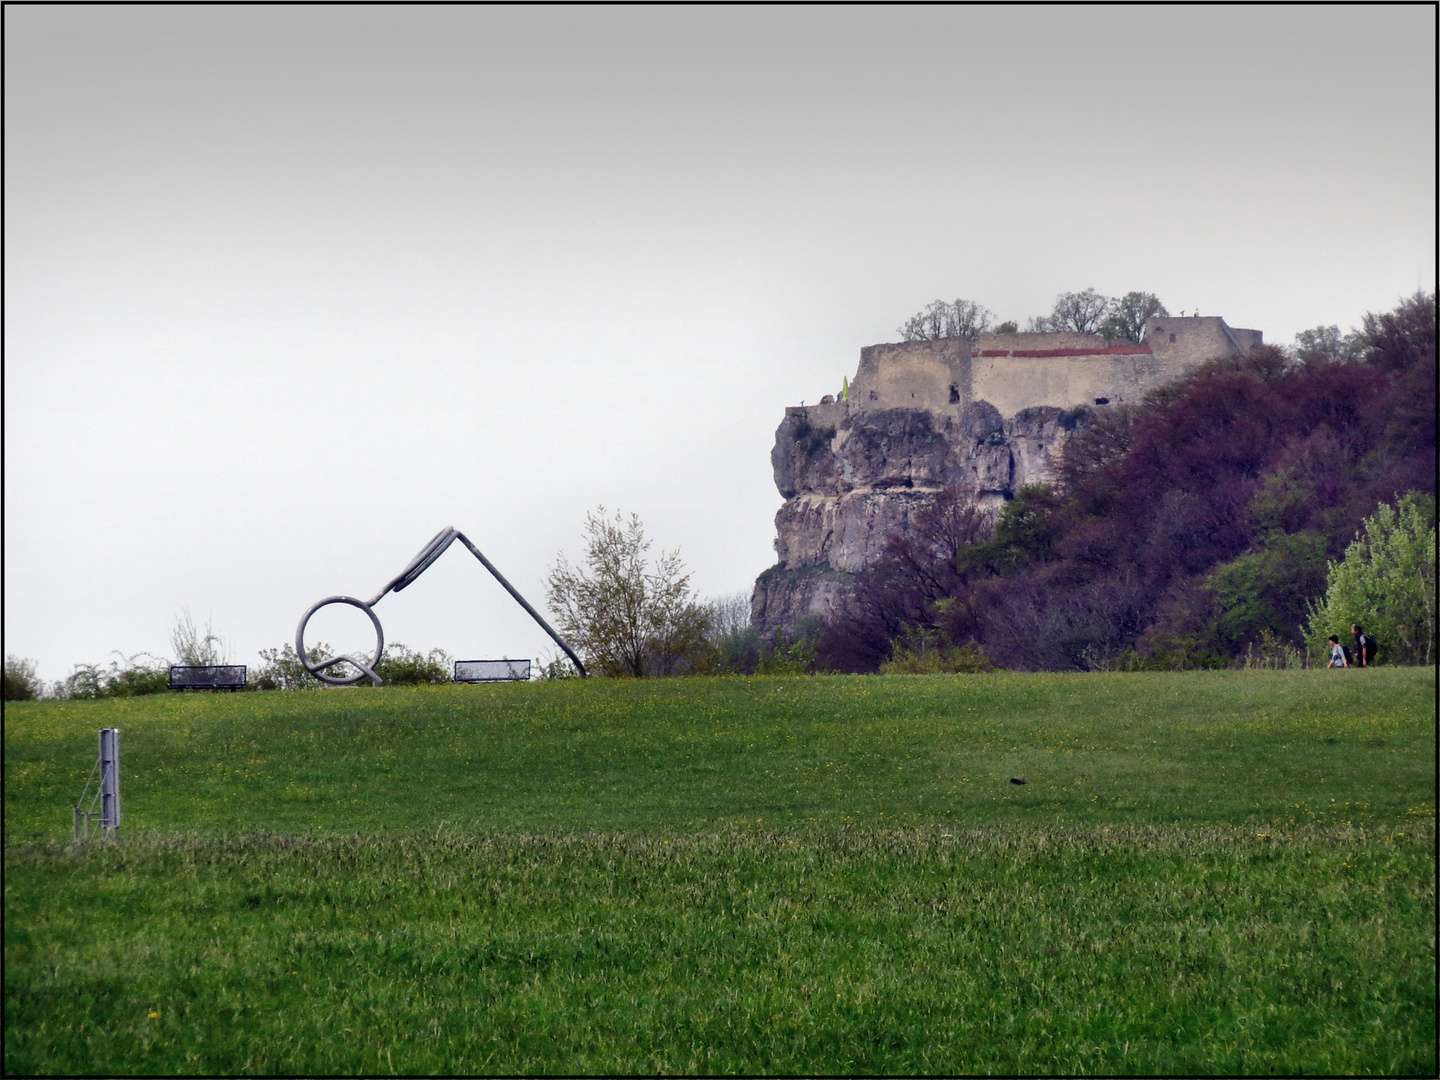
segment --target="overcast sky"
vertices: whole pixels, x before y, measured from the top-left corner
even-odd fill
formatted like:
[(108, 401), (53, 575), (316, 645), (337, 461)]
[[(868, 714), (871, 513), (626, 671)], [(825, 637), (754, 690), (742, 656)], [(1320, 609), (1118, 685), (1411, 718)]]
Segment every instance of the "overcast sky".
[[(968, 298), (1018, 321), (1047, 311), (1060, 290), (1155, 291), (1173, 311), (1198, 309), (1282, 343), (1314, 324), (1351, 325), (1435, 280), (1435, 7), (972, 8), (6, 7), (5, 20), (5, 652), (35, 658), (51, 680), (114, 651), (169, 653), (168, 632), (184, 607), (230, 639), (237, 662), (291, 639), (302, 611), (329, 593), (371, 596), (443, 525), (461, 528), (538, 607), (557, 551), (579, 555), (583, 515), (598, 504), (640, 513), (658, 548), (680, 547), (700, 594), (744, 592), (775, 557), (770, 447), (785, 406), (836, 391), (864, 345), (897, 339), (896, 326), (933, 298)], [(376, 606), (389, 638), (466, 658), (546, 656), (550, 642), (458, 546), (407, 591)]]

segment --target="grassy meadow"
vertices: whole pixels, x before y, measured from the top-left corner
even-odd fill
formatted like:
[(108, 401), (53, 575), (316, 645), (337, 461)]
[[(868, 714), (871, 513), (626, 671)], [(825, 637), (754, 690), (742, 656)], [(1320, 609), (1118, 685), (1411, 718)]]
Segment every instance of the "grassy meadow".
[[(1379, 668), (1372, 671), (693, 679), (184, 696), (7, 705), (5, 716), (6, 1069), (7, 1073), (432, 1072), (707, 1072), (1428, 1073), (1435, 1065), (1435, 671)], [(124, 839), (112, 845), (69, 843), (70, 809), (93, 763), (97, 727), (122, 728)]]

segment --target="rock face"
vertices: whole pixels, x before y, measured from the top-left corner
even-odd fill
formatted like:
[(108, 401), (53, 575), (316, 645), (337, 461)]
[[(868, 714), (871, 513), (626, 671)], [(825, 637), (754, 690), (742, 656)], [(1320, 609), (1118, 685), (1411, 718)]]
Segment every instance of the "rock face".
[(932, 495), (949, 484), (966, 489), (981, 505), (999, 505), (1020, 486), (1049, 479), (1055, 452), (1079, 414), (1048, 405), (1027, 409), (1007, 420), (988, 402), (972, 402), (944, 417), (919, 408), (847, 412), (844, 404), (786, 408), (771, 457), (777, 486), (787, 500), (776, 516), (778, 565), (760, 577), (752, 601), (752, 621), (767, 635), (780, 626), (791, 632), (806, 615), (830, 616), (848, 595), (850, 575), (875, 563), (888, 533), (904, 533)]
[(1132, 401), (1209, 357), (1247, 351), (1262, 339), (1258, 331), (1232, 330), (1216, 317), (1151, 320), (1146, 333), (1157, 345), (1116, 344), (1099, 337), (1074, 334), (982, 335), (974, 345), (963, 338), (865, 347), (848, 399), (786, 409), (771, 455), (776, 485), (786, 501), (776, 515), (778, 563), (758, 578), (752, 598), (752, 622), (764, 634), (793, 630), (808, 616), (830, 617), (847, 602), (855, 573), (875, 564), (889, 533), (907, 533), (921, 508), (943, 487), (954, 486), (968, 492), (978, 505), (996, 509), (1024, 485), (1051, 481), (1065, 437), (1092, 411)]

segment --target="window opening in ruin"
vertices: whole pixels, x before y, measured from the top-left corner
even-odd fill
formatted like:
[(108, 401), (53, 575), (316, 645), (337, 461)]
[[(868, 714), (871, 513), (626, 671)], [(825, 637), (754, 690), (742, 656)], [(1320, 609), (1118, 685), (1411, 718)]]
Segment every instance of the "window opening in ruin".
[(951, 384), (949, 388), (949, 402), (953, 404), (960, 401), (957, 385)]
[(1175, 343), (1176, 339), (1176, 333), (1169, 333), (1169, 343)]
[(1106, 397), (1099, 397), (1094, 399), (1094, 403), (1097, 405), (1104, 405), (1109, 404), (1109, 399)]

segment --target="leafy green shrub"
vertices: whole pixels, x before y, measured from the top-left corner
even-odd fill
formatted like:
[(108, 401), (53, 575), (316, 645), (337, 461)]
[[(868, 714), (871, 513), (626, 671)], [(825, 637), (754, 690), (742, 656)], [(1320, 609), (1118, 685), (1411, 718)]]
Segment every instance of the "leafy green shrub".
[(1245, 670), (1273, 670), (1298, 669), (1306, 666), (1304, 650), (1290, 643), (1279, 640), (1268, 628), (1262, 631), (1260, 641), (1249, 643), (1240, 662)]
[(3, 679), (3, 701), (22, 701), (38, 699), (43, 696), (44, 687), (36, 672), (36, 664), (34, 660), (20, 658), (14, 655), (7, 655), (4, 662)]
[[(292, 645), (288, 643), (277, 649), (261, 649), (259, 653), (263, 664), (248, 681), (247, 689), (264, 691), (273, 690), (318, 689), (325, 685), (306, 670)], [(318, 643), (309, 650), (309, 658), (313, 665), (333, 653), (330, 647), (323, 643)]]
[[(127, 656), (117, 650), (112, 654), (117, 658), (106, 667), (92, 663), (75, 664), (69, 676), (54, 685), (53, 696), (73, 700), (89, 700), (141, 696), (169, 692), (169, 671), (172, 661), (144, 652)], [(196, 626), (187, 609), (179, 616), (170, 635), (180, 665), (214, 665), (226, 663), (224, 643), (208, 623), (202, 631)], [(10, 666), (7, 660), (6, 675), (7, 701), (10, 690)], [(41, 696), (37, 680), (34, 696)]]
[[(452, 672), (451, 659), (443, 649), (435, 648), (424, 654), (411, 650), (400, 642), (387, 644), (381, 659), (374, 669), (387, 685), (417, 685), (447, 683), (451, 681)], [(369, 685), (368, 680), (363, 680), (361, 685)]]
[(573, 678), (578, 678), (579, 674), (571, 660), (561, 652), (557, 651), (547, 659), (538, 662), (538, 677), (543, 680), (555, 680)]
[(1100, 658), (1090, 665), (1090, 670), (1104, 672), (1140, 672), (1144, 671), (1169, 672), (1210, 669), (1214, 670), (1225, 669), (1231, 665), (1231, 659), (1192, 637), (1169, 637), (1152, 646), (1150, 651), (1142, 653), (1131, 647), (1116, 657)]
[(816, 670), (816, 655), (820, 631), (819, 619), (809, 621), (792, 640), (778, 627), (771, 642), (763, 640), (755, 628), (748, 626), (734, 630), (709, 643), (708, 648), (696, 658), (692, 673), (699, 675), (797, 675), (811, 673)]
[(106, 697), (129, 697), (168, 692), (169, 664), (165, 659), (151, 657), (151, 663), (138, 663), (136, 657), (128, 657), (123, 665), (112, 662), (106, 683)]
[[(415, 685), (451, 682), (451, 658), (444, 650), (436, 648), (422, 655), (397, 641), (387, 645), (375, 669), (386, 685)], [(317, 689), (326, 685), (307, 671), (291, 644), (287, 643), (280, 648), (259, 650), (263, 664), (249, 681), (247, 689), (272, 690)], [(309, 658), (312, 665), (335, 654), (328, 644), (322, 642), (310, 647)], [(362, 679), (357, 686), (370, 686), (368, 679)]]
[(758, 631), (749, 625), (729, 631), (714, 640), (709, 651), (701, 657), (696, 666), (697, 674), (749, 674), (754, 672), (762, 654), (762, 643)]
[(760, 650), (755, 663), (755, 675), (799, 675), (814, 671), (819, 636), (822, 630), (820, 620), (813, 617), (803, 621), (795, 638), (789, 641), (779, 627), (775, 630), (773, 642), (768, 648)]
[(73, 700), (95, 700), (107, 698), (140, 696), (168, 692), (169, 663), (165, 659), (142, 653), (126, 656), (117, 652), (118, 660), (112, 660), (108, 668), (92, 663), (76, 664), (69, 675), (55, 687), (55, 697)]
[(1306, 640), (1311, 658), (1323, 662), (1329, 634), (1347, 635), (1351, 624), (1360, 624), (1379, 644), (1376, 663), (1429, 664), (1436, 660), (1436, 506), (1434, 497), (1410, 491), (1393, 505), (1382, 503), (1347, 548), (1342, 562), (1329, 562), (1326, 595), (1310, 608)]
[(879, 670), (881, 675), (902, 674), (981, 673), (997, 670), (995, 666), (974, 646), (958, 646), (949, 641), (939, 631), (915, 627), (892, 642), (892, 659), (881, 664)]
[(106, 682), (104, 669), (95, 664), (81, 663), (75, 665), (71, 673), (56, 685), (56, 696), (63, 699), (74, 700), (97, 700), (106, 696)]
[(1276, 532), (1239, 557), (1214, 568), (1206, 577), (1202, 587), (1212, 598), (1216, 608), (1213, 627), (1219, 648), (1233, 655), (1262, 639), (1284, 638), (1291, 646), (1300, 644), (1305, 605), (1324, 581), (1326, 537), (1319, 532), (1307, 531), (1287, 535)]
[(880, 665), (880, 675), (898, 674), (985, 673), (997, 670), (979, 650), (971, 647), (942, 646), (927, 653), (918, 655), (907, 650), (897, 650), (893, 659)]

